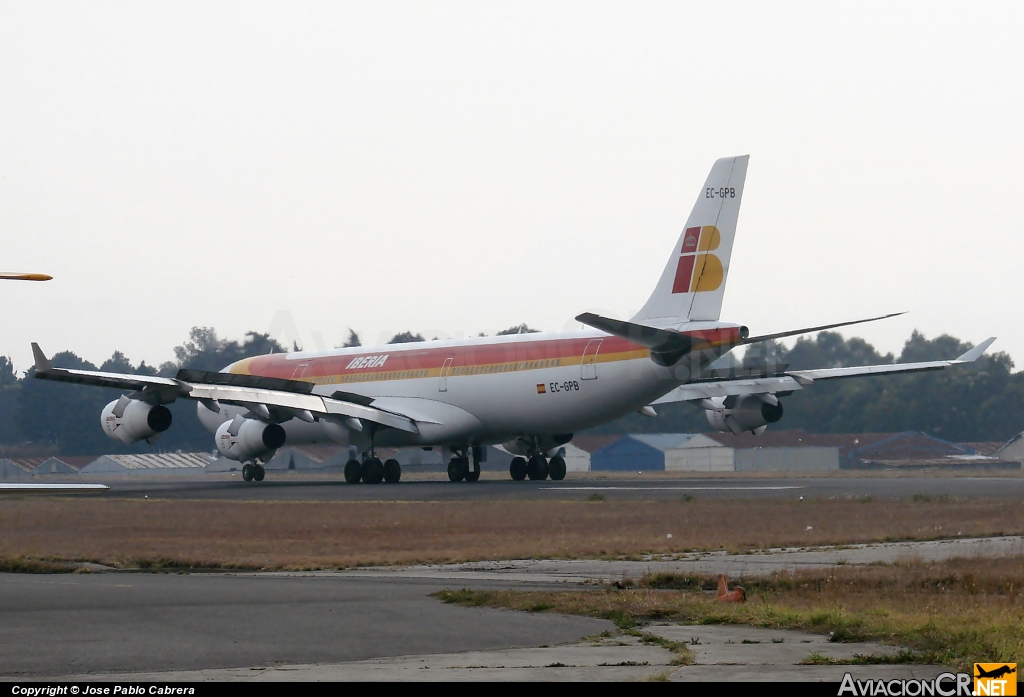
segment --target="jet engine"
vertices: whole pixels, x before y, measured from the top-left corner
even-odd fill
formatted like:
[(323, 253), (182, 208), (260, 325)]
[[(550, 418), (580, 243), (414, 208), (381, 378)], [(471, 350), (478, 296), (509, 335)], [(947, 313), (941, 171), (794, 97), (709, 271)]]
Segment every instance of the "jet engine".
[(111, 402), (105, 406), (101, 413), (101, 425), (107, 436), (126, 444), (131, 444), (144, 440), (149, 440), (168, 429), (172, 422), (172, 414), (165, 405), (154, 405), (122, 395), (119, 399)]
[(257, 458), (266, 461), (279, 448), (285, 444), (286, 436), (284, 428), (278, 424), (269, 424), (253, 419), (249, 419), (239, 416), (232, 420), (224, 422), (217, 430), (215, 436), (216, 447), (221, 454), (230, 459), (243, 462)]
[(708, 420), (712, 427), (721, 432), (741, 433), (749, 431), (759, 435), (767, 426), (780, 420), (783, 415), (783, 406), (773, 394), (757, 395), (730, 396), (723, 399), (705, 400), (704, 406)]

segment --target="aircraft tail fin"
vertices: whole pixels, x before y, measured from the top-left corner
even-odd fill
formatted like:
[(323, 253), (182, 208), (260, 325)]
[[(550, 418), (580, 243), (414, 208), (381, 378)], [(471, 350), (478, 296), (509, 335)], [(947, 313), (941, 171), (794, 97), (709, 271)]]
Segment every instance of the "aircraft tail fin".
[(654, 292), (632, 321), (663, 326), (698, 320), (718, 321), (720, 315), (749, 156), (738, 156), (716, 160), (700, 193)]

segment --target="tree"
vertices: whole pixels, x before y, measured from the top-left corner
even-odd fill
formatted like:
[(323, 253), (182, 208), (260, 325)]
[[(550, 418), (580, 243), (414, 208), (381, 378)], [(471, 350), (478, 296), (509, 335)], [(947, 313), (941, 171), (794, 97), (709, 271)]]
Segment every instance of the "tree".
[[(192, 327), (188, 341), (174, 349), (177, 369), (185, 368), (195, 370), (218, 371), (231, 364), (246, 358), (272, 353), (285, 352), (284, 346), (266, 334), (250, 331), (245, 333), (245, 339), (242, 343), (232, 340), (220, 340), (214, 329), (209, 327)], [(162, 373), (165, 366), (161, 366)]]
[(537, 333), (541, 330), (534, 329), (530, 327), (525, 323), (521, 323), (521, 324), (513, 326), (507, 329), (497, 332), (497, 336), (531, 333)]
[(419, 342), (425, 341), (424, 337), (418, 333), (413, 335), (409, 330), (395, 335), (388, 343), (393, 344)]
[(18, 379), (15, 373), (13, 364), (9, 357), (5, 356), (0, 356), (0, 388), (15, 385)]
[(361, 346), (360, 336), (353, 330), (349, 327), (348, 333), (348, 337), (344, 343), (343, 342), (342, 348), (357, 347)]

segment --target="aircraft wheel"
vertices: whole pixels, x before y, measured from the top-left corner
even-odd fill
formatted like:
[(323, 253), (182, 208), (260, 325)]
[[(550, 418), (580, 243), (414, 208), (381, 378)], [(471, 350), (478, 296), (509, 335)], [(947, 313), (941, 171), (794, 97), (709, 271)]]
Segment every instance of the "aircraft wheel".
[(464, 480), (468, 472), (468, 461), (464, 458), (452, 458), (448, 466), (448, 475), (451, 482), (460, 482)]
[(548, 468), (547, 463), (542, 455), (536, 455), (530, 458), (528, 465), (527, 474), (530, 480), (545, 480), (548, 476)]
[(253, 466), (250, 464), (244, 464), (242, 470), (242, 476), (243, 480), (248, 482), (253, 480), (254, 475), (253, 470)]
[(349, 459), (344, 468), (344, 473), (345, 481), (349, 484), (358, 484), (361, 478), (361, 471), (362, 467), (359, 461), (355, 459)]
[(475, 471), (468, 471), (465, 476), (465, 481), (470, 482), (475, 482), (479, 480), (481, 472), (478, 464), (478, 469)]
[(253, 465), (253, 479), (256, 481), (263, 481), (265, 477), (265, 468), (261, 465)]
[(383, 466), (383, 474), (385, 482), (390, 483), (398, 483), (401, 477), (401, 467), (398, 461), (394, 459), (388, 459)]
[(362, 466), (362, 479), (364, 483), (371, 484), (378, 484), (382, 482), (384, 478), (384, 466), (380, 459), (374, 457), (365, 461)]
[(555, 481), (563, 480), (566, 474), (566, 464), (564, 460), (561, 456), (556, 456), (551, 458), (548, 464), (548, 472), (551, 479)]
[(514, 457), (511, 462), (509, 470), (511, 477), (514, 481), (522, 481), (526, 478), (528, 466), (526, 460), (521, 457)]

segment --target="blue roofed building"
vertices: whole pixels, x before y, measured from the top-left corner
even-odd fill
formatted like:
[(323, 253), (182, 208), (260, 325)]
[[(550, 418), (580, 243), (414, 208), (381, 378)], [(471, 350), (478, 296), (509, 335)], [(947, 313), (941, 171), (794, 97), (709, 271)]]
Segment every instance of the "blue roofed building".
[(665, 452), (677, 448), (696, 435), (693, 434), (635, 434), (625, 436), (591, 453), (590, 464), (591, 471), (665, 471)]

